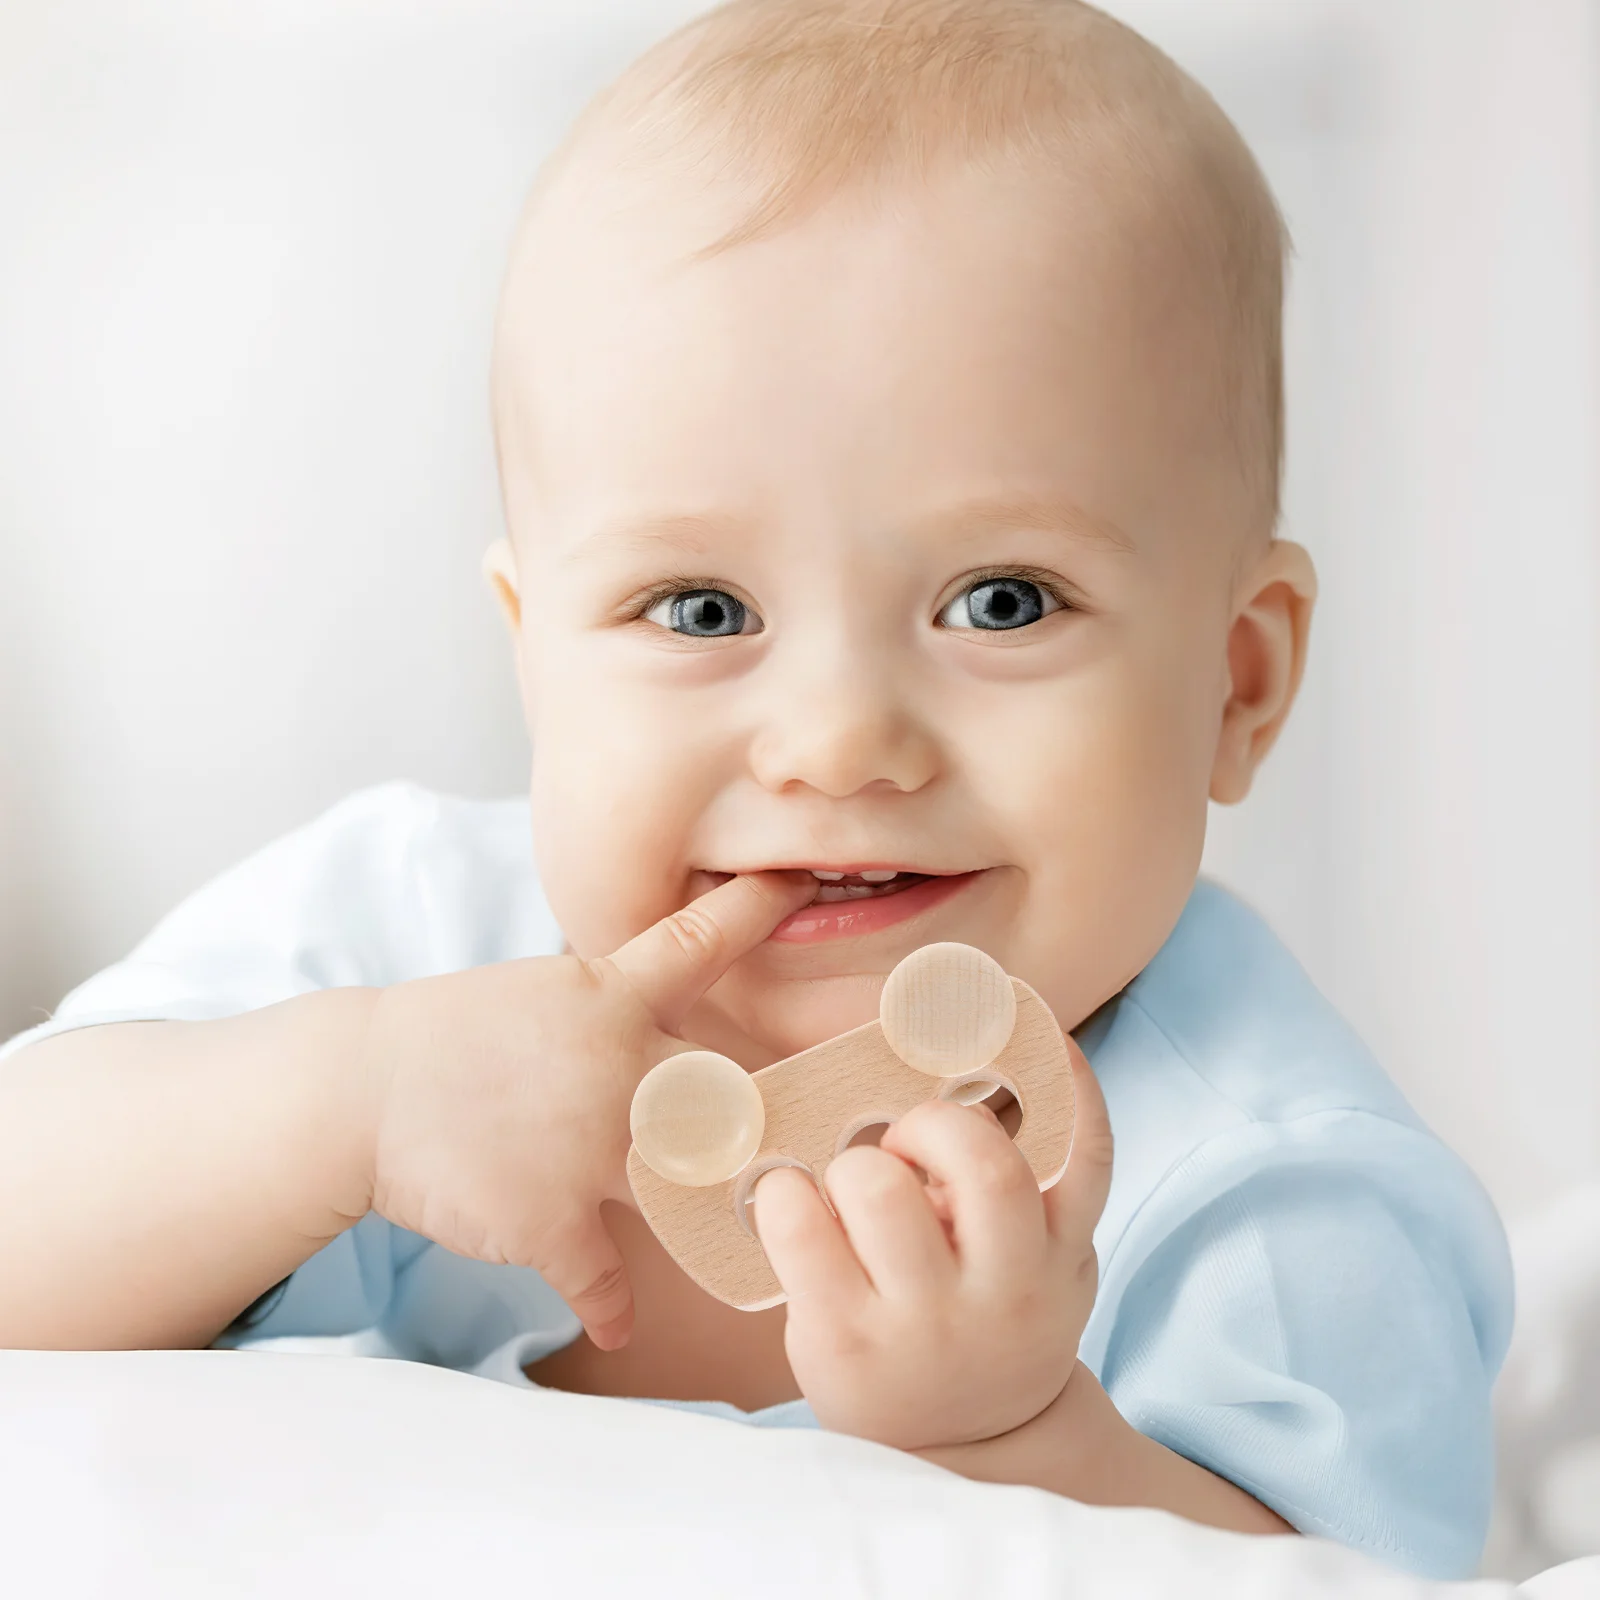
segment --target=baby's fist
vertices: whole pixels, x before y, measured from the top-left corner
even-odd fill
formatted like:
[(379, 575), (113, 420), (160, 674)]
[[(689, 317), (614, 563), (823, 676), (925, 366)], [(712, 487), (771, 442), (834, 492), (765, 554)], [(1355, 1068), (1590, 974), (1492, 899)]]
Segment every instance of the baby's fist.
[(823, 1426), (908, 1449), (972, 1442), (1012, 1431), (1042, 1413), (1062, 1392), (1073, 1370), (1098, 1281), (1093, 1232), (1104, 1206), (1111, 1172), (1111, 1135), (1103, 1100), (1082, 1053), (1068, 1040), (1076, 1087), (1076, 1128), (1066, 1175), (1042, 1195), (1024, 1157), (990, 1113), (943, 1100), (920, 1104), (888, 1129), (879, 1148), (846, 1149), (825, 1172), (831, 1211), (806, 1176), (778, 1167), (757, 1184), (755, 1215), (761, 1241), (789, 1299), (786, 1346), (796, 1378)]

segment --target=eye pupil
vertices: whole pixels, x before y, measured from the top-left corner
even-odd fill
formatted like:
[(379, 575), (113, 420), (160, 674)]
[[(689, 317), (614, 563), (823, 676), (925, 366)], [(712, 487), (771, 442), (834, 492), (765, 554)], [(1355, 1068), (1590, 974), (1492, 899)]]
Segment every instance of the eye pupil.
[(998, 578), (984, 581), (974, 586), (968, 593), (968, 609), (972, 625), (978, 628), (996, 630), (1027, 626), (1039, 620), (1043, 614), (1043, 597), (1038, 585), (1020, 578)]
[(675, 597), (671, 609), (671, 626), (675, 631), (695, 637), (711, 637), (738, 634), (744, 630), (747, 612), (744, 604), (725, 592), (713, 590), (696, 590)]

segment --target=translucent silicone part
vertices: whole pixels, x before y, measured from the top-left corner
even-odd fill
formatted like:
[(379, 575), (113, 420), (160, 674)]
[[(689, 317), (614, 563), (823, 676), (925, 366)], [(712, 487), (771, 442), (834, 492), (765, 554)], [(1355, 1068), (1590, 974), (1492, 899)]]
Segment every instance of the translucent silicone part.
[(887, 977), (880, 1001), (880, 1022), (888, 1044), (907, 1066), (941, 1079), (979, 1072), (1002, 1052), (1013, 1030), (1016, 1016), (1015, 990), (1005, 970), (983, 951), (957, 943), (937, 943), (922, 947), (902, 960)]
[(630, 1123), (633, 1142), (642, 1160), (661, 1178), (684, 1187), (705, 1187), (733, 1178), (758, 1151), (765, 1128), (765, 1109), (759, 1088), (745, 1070), (729, 1058), (707, 1051), (692, 1051), (667, 1058), (650, 1071), (638, 1085), (631, 1104)]

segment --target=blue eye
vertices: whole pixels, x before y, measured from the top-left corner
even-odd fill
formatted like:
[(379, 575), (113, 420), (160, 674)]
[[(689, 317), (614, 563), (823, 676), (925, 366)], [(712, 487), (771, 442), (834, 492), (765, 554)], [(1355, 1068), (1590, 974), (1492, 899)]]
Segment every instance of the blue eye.
[(945, 627), (991, 631), (1013, 630), (1031, 625), (1046, 615), (1061, 608), (1061, 602), (1035, 582), (1017, 577), (988, 578), (974, 584), (953, 599), (939, 614), (939, 620)]
[(761, 631), (759, 619), (744, 603), (724, 591), (709, 588), (684, 591), (660, 599), (644, 613), (645, 619), (688, 637), (707, 638), (730, 636)]

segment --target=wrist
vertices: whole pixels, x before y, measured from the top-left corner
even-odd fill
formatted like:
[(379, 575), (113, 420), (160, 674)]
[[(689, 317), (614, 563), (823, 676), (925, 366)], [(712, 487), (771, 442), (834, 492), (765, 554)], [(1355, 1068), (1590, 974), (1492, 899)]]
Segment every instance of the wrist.
[[(1002, 1434), (967, 1443), (925, 1448), (914, 1453), (966, 1476), (1000, 1482), (1031, 1482), (1079, 1500), (1094, 1500), (1100, 1497), (1084, 1492), (1081, 1481), (1087, 1472), (1098, 1469), (1101, 1475), (1123, 1441), (1120, 1432), (1130, 1429), (1083, 1363), (1075, 1362), (1066, 1384), (1055, 1398), (1030, 1420)], [(1051, 1482), (1038, 1482), (1037, 1464), (1047, 1463)]]
[(376, 1137), (381, 1088), (372, 1064), (371, 1034), (381, 990), (349, 987), (318, 991), (243, 1019), (268, 1024), (281, 1031), (275, 1046), (261, 1054), (263, 1068), (277, 1079), (288, 1111), (284, 1170), (292, 1203), (303, 1197), (312, 1207), (298, 1222), (306, 1233), (330, 1238), (360, 1220), (370, 1210), (374, 1184)]
[(917, 1451), (918, 1455), (972, 1479), (1037, 1486), (1083, 1503), (1110, 1506), (1144, 1506), (1170, 1511), (1196, 1522), (1233, 1531), (1265, 1535), (1294, 1533), (1292, 1526), (1240, 1488), (1140, 1433), (1122, 1416), (1095, 1376), (1079, 1361), (1058, 1399), (1031, 1421), (1009, 1433), (975, 1444)]

